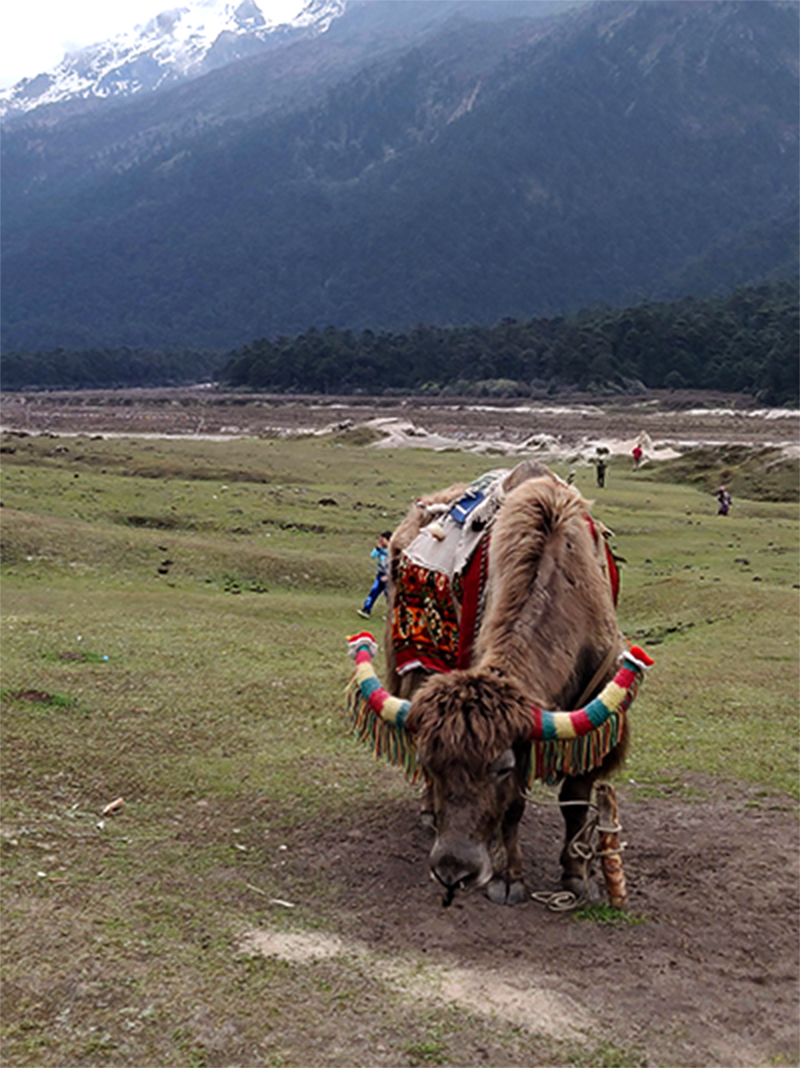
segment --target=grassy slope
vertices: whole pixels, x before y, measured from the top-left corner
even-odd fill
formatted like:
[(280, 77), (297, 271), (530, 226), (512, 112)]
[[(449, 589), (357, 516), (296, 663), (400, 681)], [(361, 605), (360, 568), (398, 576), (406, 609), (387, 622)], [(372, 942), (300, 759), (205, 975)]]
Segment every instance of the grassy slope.
[[(360, 624), (354, 613), (373, 576), (368, 554), (376, 533), (398, 520), (415, 494), (493, 467), (485, 458), (418, 452), (385, 453), (329, 442), (167, 443), (39, 438), (18, 439), (3, 465), (3, 739), (4, 1063), (38, 1065), (473, 1063), (484, 1049), (493, 1063), (634, 1064), (637, 1055), (598, 1047), (577, 1049), (451, 1009), (424, 1008), (351, 957), (314, 966), (248, 958), (234, 949), (242, 925), (332, 927), (336, 900), (321, 871), (292, 863), (292, 844), (346, 816), (355, 823), (408, 791), (397, 772), (378, 765), (342, 733), (342, 690), (349, 672), (342, 639)], [(627, 773), (644, 791), (682, 790), (686, 773), (749, 780), (772, 792), (796, 793), (797, 597), (798, 518), (794, 505), (737, 501), (730, 517), (720, 519), (708, 494), (612, 466), (605, 491), (594, 491), (586, 470), (577, 479), (627, 559), (621, 602), (622, 629), (651, 647), (657, 661), (634, 714), (635, 742)], [(317, 907), (299, 914), (268, 905), (269, 898), (314, 897)], [(127, 800), (119, 816), (102, 819), (102, 807), (118, 795)]]

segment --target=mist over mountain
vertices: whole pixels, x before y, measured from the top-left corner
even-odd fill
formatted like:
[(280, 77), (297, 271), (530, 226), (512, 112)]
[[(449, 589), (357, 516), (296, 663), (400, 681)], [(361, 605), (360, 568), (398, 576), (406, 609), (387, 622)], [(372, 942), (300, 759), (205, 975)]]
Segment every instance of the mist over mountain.
[(110, 345), (232, 348), (257, 338), (301, 333), (310, 328), (401, 329), (420, 322), (441, 326), (560, 314), (582, 307), (713, 294), (798, 274), (798, 5), (786, 2), (611, 0), (589, 5), (388, 0), (345, 4), (322, 32), (274, 40), (268, 49), (148, 93), (62, 100), (5, 116), (2, 146), (3, 350)]

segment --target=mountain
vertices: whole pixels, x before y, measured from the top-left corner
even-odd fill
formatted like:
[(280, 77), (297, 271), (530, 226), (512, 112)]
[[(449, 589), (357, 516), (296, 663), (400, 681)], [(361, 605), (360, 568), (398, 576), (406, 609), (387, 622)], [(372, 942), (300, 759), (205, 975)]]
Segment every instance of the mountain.
[(9, 90), (0, 91), (0, 113), (25, 113), (46, 105), (130, 96), (139, 93), (149, 93), (224, 66), (239, 59), (305, 37), (324, 33), (344, 9), (344, 0), (297, 0), (298, 8), (286, 21), (271, 16), (268, 4), (249, 0), (195, 0), (193, 4), (164, 11), (144, 25), (66, 56), (54, 70), (23, 79)]
[[(295, 0), (296, 10), (287, 18), (266, 0), (192, 0), (185, 6), (166, 10), (147, 22), (113, 38), (66, 55), (54, 69), (26, 77), (8, 89), (0, 90), (0, 115), (11, 119), (48, 106), (48, 121), (53, 121), (52, 105), (57, 105), (56, 118), (92, 109), (96, 101), (127, 100), (138, 93), (147, 96), (251, 56), (313, 39), (327, 31), (344, 12), (347, 0)], [(382, 4), (379, 34), (369, 33), (363, 44), (379, 44), (378, 38), (394, 38), (394, 45), (422, 27), (423, 32), (468, 4), (470, 17), (495, 19), (510, 15), (509, 3), (515, 4), (512, 14), (538, 18), (553, 11), (581, 3), (585, 0), (379, 0)], [(351, 14), (365, 1), (350, 5), (347, 36), (359, 41), (359, 16)], [(397, 3), (403, 3), (402, 16), (398, 18)]]
[(3, 349), (115, 345), (226, 348), (317, 327), (387, 330), (561, 314), (586, 305), (701, 296), (798, 274), (798, 8), (795, 3), (730, 0), (608, 0), (594, 5), (387, 0), (348, 4), (323, 33), (283, 40), (267, 50), (174, 85), (109, 100), (70, 100), (5, 117), (3, 141)]

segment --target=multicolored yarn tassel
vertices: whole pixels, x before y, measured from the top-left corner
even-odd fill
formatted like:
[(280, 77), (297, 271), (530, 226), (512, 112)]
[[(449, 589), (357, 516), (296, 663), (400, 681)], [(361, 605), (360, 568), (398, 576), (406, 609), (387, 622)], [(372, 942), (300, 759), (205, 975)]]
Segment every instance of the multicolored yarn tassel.
[(356, 667), (346, 692), (348, 717), (358, 740), (371, 746), (377, 757), (385, 757), (390, 763), (403, 768), (408, 779), (413, 783), (421, 777), (412, 736), (404, 726), (411, 702), (393, 697), (381, 686), (372, 666), (372, 661), (377, 652), (377, 644), (370, 632), (362, 632), (348, 639), (349, 655), (356, 661)]
[(540, 780), (552, 785), (562, 776), (583, 774), (599, 766), (622, 738), (625, 713), (635, 698), (643, 672), (653, 665), (653, 660), (637, 646), (621, 655), (622, 667), (596, 698), (582, 709), (571, 712), (547, 712), (535, 706), (532, 710), (531, 738), (533, 742), (530, 781)]
[[(553, 785), (563, 776), (584, 774), (599, 766), (622, 738), (625, 714), (635, 697), (643, 674), (654, 661), (637, 646), (621, 655), (622, 666), (597, 697), (583, 708), (572, 712), (553, 712), (534, 707), (531, 711), (532, 760), (529, 781), (540, 780)], [(371, 746), (375, 755), (403, 768), (410, 782), (420, 780), (422, 773), (417, 761), (413, 736), (406, 727), (406, 720), (411, 706), (409, 701), (393, 697), (382, 687), (371, 664), (379, 648), (371, 633), (361, 632), (348, 639), (349, 654), (355, 661), (356, 667), (346, 692), (348, 718), (358, 740)]]

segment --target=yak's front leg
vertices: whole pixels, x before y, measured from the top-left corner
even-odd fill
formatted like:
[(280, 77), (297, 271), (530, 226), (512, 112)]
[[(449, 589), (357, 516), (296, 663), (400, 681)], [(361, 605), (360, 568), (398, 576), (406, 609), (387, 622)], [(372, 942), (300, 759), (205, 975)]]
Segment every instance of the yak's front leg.
[(595, 774), (565, 778), (559, 794), (559, 800), (562, 805), (562, 813), (565, 823), (565, 838), (560, 860), (562, 867), (561, 883), (564, 890), (571, 892), (579, 899), (585, 898), (588, 891), (588, 882), (591, 859), (587, 851), (589, 843), (584, 842), (581, 834), (586, 822)]
[(503, 871), (495, 872), (487, 888), (489, 899), (498, 904), (516, 905), (522, 903), (528, 898), (522, 878), (523, 869), (521, 848), (519, 842), (519, 827), (526, 803), (522, 797), (510, 804), (503, 821), (502, 832), (505, 857), (505, 866)]

